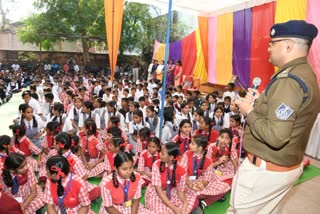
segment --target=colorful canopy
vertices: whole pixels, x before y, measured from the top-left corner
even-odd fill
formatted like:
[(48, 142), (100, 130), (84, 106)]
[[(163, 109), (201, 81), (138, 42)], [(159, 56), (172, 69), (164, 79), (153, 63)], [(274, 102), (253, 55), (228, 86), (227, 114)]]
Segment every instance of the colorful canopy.
[[(304, 19), (308, 22), (315, 24), (320, 31), (320, 20), (317, 15), (320, 7), (320, 1), (314, 0), (279, 0), (276, 2), (272, 2), (258, 6), (229, 13), (218, 16), (206, 17), (199, 17), (198, 21), (199, 27), (193, 32), (179, 41), (174, 42), (170, 44), (169, 58), (176, 60), (182, 59), (183, 72), (187, 75), (193, 74), (195, 76), (201, 78), (201, 83), (208, 82), (219, 84), (227, 84), (233, 75), (239, 76), (239, 83), (245, 88), (250, 86), (253, 78), (257, 76), (263, 80), (260, 89), (264, 89), (269, 81), (270, 76), (274, 73), (275, 68), (268, 62), (269, 53), (267, 53), (270, 27), (275, 23), (284, 22), (293, 19)], [(320, 82), (320, 35), (313, 42), (309, 57), (309, 61), (318, 77), (318, 82)], [(166, 45), (155, 41), (154, 52), (153, 57), (159, 60), (163, 60), (164, 56), (163, 51)]]

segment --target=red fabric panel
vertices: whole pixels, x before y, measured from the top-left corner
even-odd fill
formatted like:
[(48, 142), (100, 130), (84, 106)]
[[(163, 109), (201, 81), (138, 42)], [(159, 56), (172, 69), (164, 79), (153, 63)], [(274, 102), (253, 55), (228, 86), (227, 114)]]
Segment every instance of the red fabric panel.
[(195, 65), (196, 65), (197, 56), (196, 37), (195, 31), (194, 31), (186, 37), (182, 39), (182, 61), (183, 75), (193, 75)]
[(252, 30), (251, 53), (250, 79), (251, 86), (252, 85), (252, 81), (254, 77), (260, 77), (262, 81), (258, 91), (261, 91), (265, 89), (269, 81), (272, 74), (274, 74), (274, 66), (268, 62), (269, 57), (268, 48), (268, 43), (270, 40), (269, 32), (271, 27), (274, 23), (275, 11), (276, 6), (276, 2), (273, 2), (259, 6), (257, 6), (252, 8)]

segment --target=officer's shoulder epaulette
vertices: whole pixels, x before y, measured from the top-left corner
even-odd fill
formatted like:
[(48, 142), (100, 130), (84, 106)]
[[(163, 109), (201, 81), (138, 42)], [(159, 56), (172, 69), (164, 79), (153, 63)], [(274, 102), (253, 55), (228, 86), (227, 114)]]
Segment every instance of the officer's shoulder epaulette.
[(265, 94), (266, 96), (272, 84), (279, 79), (286, 78), (291, 78), (298, 82), (301, 87), (303, 91), (304, 95), (302, 103), (304, 103), (306, 100), (308, 96), (307, 97), (308, 90), (306, 85), (302, 79), (295, 75), (290, 73), (290, 72), (293, 68), (289, 69), (287, 69), (277, 75), (272, 78), (267, 87), (265, 91)]

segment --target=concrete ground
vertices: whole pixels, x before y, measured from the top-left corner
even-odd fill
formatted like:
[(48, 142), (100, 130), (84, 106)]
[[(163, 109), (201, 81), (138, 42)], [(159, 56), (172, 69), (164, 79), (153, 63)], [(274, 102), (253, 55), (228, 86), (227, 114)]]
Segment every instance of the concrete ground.
[[(292, 188), (285, 198), (282, 200), (274, 213), (295, 214), (299, 214), (303, 213), (310, 214), (315, 214), (320, 213), (320, 205), (319, 201), (320, 195), (320, 176), (319, 176), (307, 181)], [(17, 116), (18, 108), (19, 104), (22, 102), (21, 93), (19, 94), (15, 94), (8, 104), (6, 103), (0, 106), (0, 135), (6, 134), (11, 136), (12, 134), (8, 127), (12, 124), (12, 120)], [(311, 164), (320, 168), (320, 161), (312, 158), (311, 158)]]

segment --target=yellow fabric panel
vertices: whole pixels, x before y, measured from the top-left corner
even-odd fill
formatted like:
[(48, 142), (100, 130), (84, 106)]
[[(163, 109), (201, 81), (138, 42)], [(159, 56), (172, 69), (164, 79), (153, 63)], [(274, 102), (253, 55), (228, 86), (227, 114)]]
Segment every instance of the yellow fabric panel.
[(207, 72), (206, 64), (203, 52), (200, 33), (199, 27), (197, 30), (196, 28), (196, 36), (197, 54), (197, 59), (196, 64), (194, 70), (194, 78), (200, 78), (200, 83), (206, 83), (208, 75)]
[(159, 60), (157, 61), (159, 62), (165, 59), (165, 53), (166, 45), (162, 43), (159, 43), (158, 46), (158, 48), (155, 55), (155, 59)]
[(306, 16), (306, 8), (307, 0), (277, 0), (276, 5), (275, 23), (279, 23), (284, 22), (291, 20), (305, 20)]
[(105, 14), (105, 19), (107, 35), (107, 42), (108, 46), (109, 58), (111, 73), (111, 77), (113, 80), (114, 73), (116, 66), (120, 41), (121, 34), (122, 22), (124, 6), (124, 0), (104, 0)]
[[(276, 5), (275, 19), (275, 23), (279, 23), (286, 22), (290, 20), (305, 20), (306, 16), (306, 10), (307, 0), (277, 0)], [(275, 66), (275, 72), (277, 72), (278, 68), (278, 67)]]
[(229, 82), (232, 76), (232, 59), (233, 37), (233, 13), (229, 13), (219, 16), (218, 17), (217, 42), (216, 59), (217, 63), (215, 64), (217, 65), (216, 74), (217, 84), (227, 85)]

